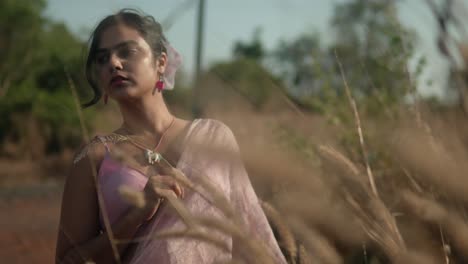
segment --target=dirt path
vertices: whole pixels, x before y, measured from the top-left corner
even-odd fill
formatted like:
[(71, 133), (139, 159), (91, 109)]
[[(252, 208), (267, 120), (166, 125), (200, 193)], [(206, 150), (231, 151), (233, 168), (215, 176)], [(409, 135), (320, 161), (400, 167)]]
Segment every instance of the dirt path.
[(0, 188), (0, 259), (2, 263), (54, 263), (55, 245), (60, 208), (61, 190), (61, 184), (53, 183), (47, 184), (34, 184), (18, 187)]

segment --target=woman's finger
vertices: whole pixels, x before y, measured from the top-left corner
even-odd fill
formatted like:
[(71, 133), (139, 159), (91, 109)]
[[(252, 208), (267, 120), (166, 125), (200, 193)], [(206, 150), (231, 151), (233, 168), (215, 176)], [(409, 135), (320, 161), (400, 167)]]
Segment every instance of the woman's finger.
[(156, 175), (158, 176), (153, 176), (151, 179), (152, 183), (155, 187), (162, 188), (172, 189), (176, 194), (179, 197), (183, 198), (184, 194), (184, 188), (174, 179), (170, 176), (160, 175)]
[(162, 197), (167, 198), (172, 196), (172, 197), (176, 198), (178, 197), (174, 190), (170, 189), (162, 188), (157, 188), (156, 186), (155, 191), (158, 195)]
[(182, 192), (183, 194), (182, 188), (179, 184), (175, 183), (173, 183), (172, 188), (173, 186), (172, 190), (173, 189), (178, 197), (182, 197)]
[(177, 197), (181, 198), (182, 197), (183, 189), (180, 185), (175, 182), (171, 182), (166, 185), (163, 188), (171, 190), (175, 193)]

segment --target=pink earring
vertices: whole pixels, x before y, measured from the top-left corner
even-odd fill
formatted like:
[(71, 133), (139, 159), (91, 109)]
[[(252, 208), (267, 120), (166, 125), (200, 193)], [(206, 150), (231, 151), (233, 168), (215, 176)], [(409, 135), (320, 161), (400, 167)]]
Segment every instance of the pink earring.
[(161, 92), (165, 87), (164, 79), (163, 74), (160, 74), (159, 80), (157, 81), (155, 86), (158, 91)]
[(105, 105), (107, 105), (108, 99), (108, 94), (106, 94), (108, 93), (104, 94), (103, 100)]

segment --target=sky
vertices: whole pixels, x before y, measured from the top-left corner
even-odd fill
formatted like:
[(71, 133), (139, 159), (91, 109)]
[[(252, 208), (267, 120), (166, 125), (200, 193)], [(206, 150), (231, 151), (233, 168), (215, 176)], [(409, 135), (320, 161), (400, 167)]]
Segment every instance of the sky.
[[(267, 49), (274, 49), (281, 39), (293, 39), (303, 33), (318, 32), (325, 42), (329, 31), (329, 22), (333, 13), (335, 3), (341, 1), (323, 0), (206, 0), (205, 19), (205, 32), (203, 52), (203, 66), (206, 67), (214, 62), (230, 58), (233, 44), (239, 40), (250, 40), (256, 27), (262, 27), (261, 39)], [(84, 0), (77, 1), (67, 0), (48, 0), (46, 15), (57, 21), (62, 21), (77, 34), (86, 39), (90, 31), (102, 18), (124, 7), (138, 8), (151, 15), (161, 22), (172, 16), (173, 25), (165, 29), (167, 37), (171, 43), (182, 55), (184, 59), (183, 71), (190, 73), (194, 71), (197, 4), (197, 0), (173, 0), (169, 1), (157, 0)], [(399, 15), (402, 22), (416, 30), (420, 38), (415, 58), (410, 64), (410, 68), (420, 56), (425, 56), (429, 64), (422, 76), (419, 89), (424, 94), (440, 94), (440, 87), (445, 84), (446, 68), (446, 62), (438, 53), (435, 45), (436, 29), (434, 19), (426, 5), (424, 0), (407, 0), (399, 4)], [(429, 79), (434, 82), (430, 87), (425, 84)]]

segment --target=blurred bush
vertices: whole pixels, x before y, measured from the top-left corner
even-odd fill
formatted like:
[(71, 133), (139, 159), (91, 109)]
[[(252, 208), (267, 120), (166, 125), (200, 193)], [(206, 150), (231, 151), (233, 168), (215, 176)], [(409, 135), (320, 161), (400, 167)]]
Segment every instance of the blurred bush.
[[(86, 96), (84, 79), (82, 73), (82, 55), (85, 47), (85, 43), (72, 34), (64, 24), (54, 22), (43, 16), (46, 1), (41, 0), (6, 0), (0, 2), (0, 132), (0, 144), (2, 146), (1, 155), (19, 157), (39, 158), (43, 155), (61, 151), (65, 148), (74, 147), (81, 142), (79, 124), (74, 103), (65, 69), (81, 95)], [(91, 118), (92, 112), (88, 111), (87, 115)], [(91, 119), (87, 118), (89, 124)]]

